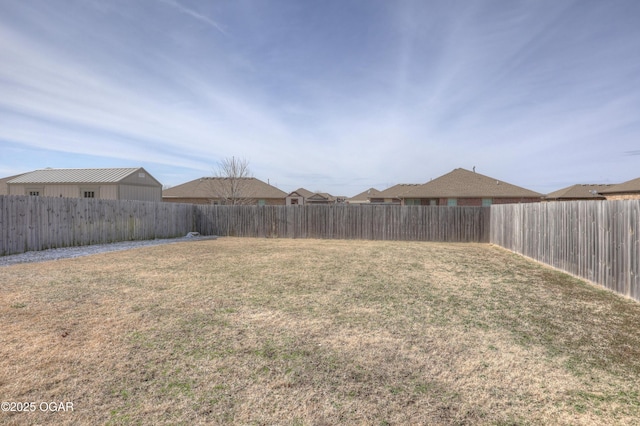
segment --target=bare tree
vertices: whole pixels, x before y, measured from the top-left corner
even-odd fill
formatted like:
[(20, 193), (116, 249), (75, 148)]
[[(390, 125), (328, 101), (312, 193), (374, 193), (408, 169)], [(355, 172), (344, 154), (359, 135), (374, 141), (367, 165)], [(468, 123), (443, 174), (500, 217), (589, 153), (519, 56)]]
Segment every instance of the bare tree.
[(221, 204), (234, 205), (245, 204), (249, 204), (251, 200), (248, 190), (252, 176), (249, 169), (249, 163), (245, 158), (227, 157), (219, 162), (214, 172), (214, 177), (211, 181), (211, 187), (213, 195), (218, 199)]

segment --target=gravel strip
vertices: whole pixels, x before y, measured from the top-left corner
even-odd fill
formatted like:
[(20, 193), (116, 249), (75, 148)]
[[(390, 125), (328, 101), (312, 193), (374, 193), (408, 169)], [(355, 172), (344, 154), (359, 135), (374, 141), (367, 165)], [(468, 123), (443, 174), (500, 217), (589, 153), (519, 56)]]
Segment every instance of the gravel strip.
[(99, 244), (86, 246), (59, 248), (28, 252), (24, 253), (4, 256), (0, 256), (0, 267), (16, 264), (39, 262), (79, 257), (101, 253), (126, 250), (135, 248), (180, 242), (208, 240), (218, 238), (215, 236), (188, 236), (178, 238), (132, 241), (128, 241), (106, 244)]

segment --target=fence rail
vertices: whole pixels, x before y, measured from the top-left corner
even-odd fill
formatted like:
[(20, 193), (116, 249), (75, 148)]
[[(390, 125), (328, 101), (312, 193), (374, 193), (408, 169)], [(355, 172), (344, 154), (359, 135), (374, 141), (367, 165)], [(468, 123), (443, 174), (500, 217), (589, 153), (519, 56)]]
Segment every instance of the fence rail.
[(526, 204), (496, 205), (491, 207), (490, 242), (601, 285), (606, 288), (640, 301), (640, 200), (627, 200), (625, 201), (580, 201)]
[(141, 240), (182, 236), (193, 229), (193, 207), (189, 204), (159, 203), (136, 201), (126, 201), (68, 198), (17, 196), (0, 196), (0, 255), (6, 255), (52, 248), (87, 245), (132, 240)]
[(196, 227), (201, 234), (253, 237), (306, 238), (339, 239), (394, 240), (442, 241), (457, 242), (489, 242), (489, 221), (490, 209), (486, 207), (447, 207), (425, 206), (372, 205), (366, 206), (330, 205), (328, 206), (198, 206), (195, 213)]

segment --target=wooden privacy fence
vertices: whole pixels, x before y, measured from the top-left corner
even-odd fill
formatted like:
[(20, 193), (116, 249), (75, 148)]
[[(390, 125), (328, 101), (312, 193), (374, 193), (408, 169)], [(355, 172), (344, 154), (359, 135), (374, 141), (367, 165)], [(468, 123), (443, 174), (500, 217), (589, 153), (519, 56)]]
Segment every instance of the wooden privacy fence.
[(12, 254), (53, 248), (96, 244), (130, 240), (140, 240), (183, 236), (193, 230), (193, 206), (189, 204), (161, 203), (134, 201), (21, 196), (0, 196), (0, 255)]
[(379, 205), (363, 206), (336, 205), (328, 206), (222, 206), (91, 199), (18, 196), (0, 196), (0, 255), (5, 255), (54, 248), (106, 243), (121, 241), (179, 237), (193, 230), (205, 235), (256, 237), (345, 239), (441, 241), (458, 242), (489, 242), (489, 207), (450, 207)]
[(640, 300), (640, 200), (627, 200), (625, 201), (580, 201), (501, 205), (491, 206), (490, 242), (596, 283), (621, 294)]
[(196, 229), (202, 234), (207, 235), (259, 237), (343, 239), (390, 240), (446, 241), (453, 242), (489, 242), (489, 223), (490, 207), (448, 207), (426, 206), (373, 205), (359, 206), (344, 205), (298, 206), (230, 206), (198, 205), (195, 212)]
[(452, 242), (490, 242), (588, 280), (640, 301), (640, 200), (612, 201), (583, 201), (494, 205), (490, 207), (399, 206), (395, 205), (265, 206), (223, 206), (108, 200), (0, 195), (0, 255), (5, 255), (52, 248), (137, 240), (178, 237), (194, 230), (204, 235), (255, 237), (433, 241)]

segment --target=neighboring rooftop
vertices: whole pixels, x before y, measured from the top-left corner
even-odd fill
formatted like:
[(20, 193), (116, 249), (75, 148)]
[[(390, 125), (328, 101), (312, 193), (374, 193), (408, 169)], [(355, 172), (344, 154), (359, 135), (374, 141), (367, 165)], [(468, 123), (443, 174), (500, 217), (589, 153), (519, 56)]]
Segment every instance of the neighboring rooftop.
[(420, 186), (420, 184), (410, 184), (400, 183), (402, 184), (397, 184), (379, 192), (376, 196), (370, 198), (383, 199), (388, 199), (392, 198), (397, 199), (404, 198), (403, 196), (412, 190)]
[(298, 188), (298, 189), (288, 194), (290, 196), (295, 193), (304, 198), (307, 198), (313, 195), (315, 193), (304, 188)]
[(58, 169), (50, 168), (33, 171), (18, 176), (8, 181), (7, 184), (60, 184), (77, 183), (81, 184), (88, 183), (115, 183), (120, 181), (133, 173), (137, 172), (145, 169), (139, 168), (99, 168), (77, 169)]
[(369, 188), (369, 189), (348, 199), (349, 203), (363, 203), (368, 202), (370, 198), (378, 198), (379, 195), (381, 191), (378, 190), (374, 188)]
[(492, 198), (534, 198), (543, 196), (540, 193), (508, 183), (503, 181), (461, 168), (457, 168), (450, 172), (424, 184), (416, 186), (408, 192), (403, 194), (402, 198), (469, 198), (473, 197)]
[(602, 191), (605, 191), (613, 186), (612, 184), (576, 184), (550, 193), (545, 196), (544, 199), (549, 200), (564, 200), (591, 199), (605, 199), (601, 194)]
[(640, 178), (636, 178), (616, 185), (613, 185), (601, 191), (602, 194), (627, 193), (640, 193)]
[[(224, 183), (230, 179), (222, 177), (203, 177), (164, 190), (162, 194), (163, 198), (216, 198), (218, 194), (225, 192)], [(241, 183), (238, 187), (241, 192), (241, 196), (245, 198), (285, 198), (287, 194), (283, 191), (260, 180), (252, 177), (240, 178)]]

